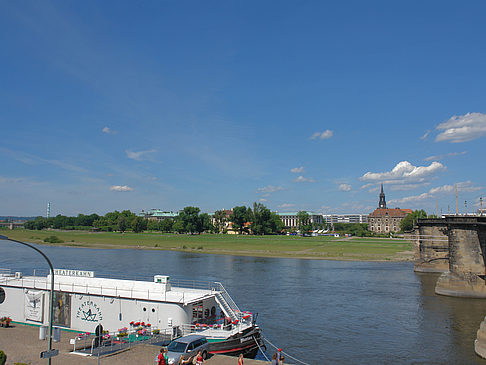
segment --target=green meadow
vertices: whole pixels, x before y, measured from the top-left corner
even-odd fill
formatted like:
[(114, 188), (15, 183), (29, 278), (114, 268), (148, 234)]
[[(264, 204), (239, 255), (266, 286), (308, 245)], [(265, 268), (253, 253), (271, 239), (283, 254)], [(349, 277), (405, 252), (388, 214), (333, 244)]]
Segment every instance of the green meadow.
[[(282, 236), (264, 236), (205, 234), (197, 235), (175, 234), (163, 234), (156, 232), (135, 233), (42, 230), (34, 230), (16, 229), (11, 231), (2, 230), (1, 234), (13, 239), (30, 243), (78, 247), (119, 249), (124, 248), (167, 250), (213, 254), (221, 254), (266, 257), (285, 257), (315, 259), (381, 261), (404, 261), (412, 259), (412, 244), (406, 241), (375, 238), (337, 238), (324, 236), (316, 237)], [(63, 242), (54, 244), (47, 242), (54, 236)]]

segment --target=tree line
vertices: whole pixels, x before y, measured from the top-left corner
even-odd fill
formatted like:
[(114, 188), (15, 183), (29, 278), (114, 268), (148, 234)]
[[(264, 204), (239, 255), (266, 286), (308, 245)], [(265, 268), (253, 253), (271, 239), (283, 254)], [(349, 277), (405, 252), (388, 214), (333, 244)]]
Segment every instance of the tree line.
[(54, 229), (75, 230), (117, 231), (121, 232), (130, 231), (138, 233), (146, 230), (153, 231), (199, 234), (204, 232), (219, 233), (226, 233), (231, 229), (241, 233), (261, 235), (280, 233), (285, 226), (276, 213), (272, 212), (261, 203), (254, 203), (252, 208), (243, 206), (234, 207), (230, 216), (224, 210), (216, 211), (213, 217), (206, 213), (201, 213), (198, 207), (189, 206), (180, 211), (176, 217), (159, 220), (153, 220), (138, 216), (129, 210), (109, 212), (103, 216), (95, 214), (88, 215), (80, 214), (76, 217), (71, 217), (60, 215), (48, 218), (38, 216), (33, 220), (25, 222), (24, 227), (27, 229), (38, 230), (50, 228)]

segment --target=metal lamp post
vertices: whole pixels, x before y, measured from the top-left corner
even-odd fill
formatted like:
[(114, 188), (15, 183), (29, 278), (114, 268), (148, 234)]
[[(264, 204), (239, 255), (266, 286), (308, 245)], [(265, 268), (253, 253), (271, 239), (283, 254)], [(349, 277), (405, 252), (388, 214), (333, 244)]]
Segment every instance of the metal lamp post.
[[(0, 240), (6, 240), (18, 243), (24, 245), (33, 249), (39, 253), (44, 257), (48, 264), (50, 268), (51, 276), (50, 302), (49, 309), (49, 334), (48, 353), (51, 353), (52, 347), (52, 336), (53, 322), (52, 324), (53, 318), (53, 311), (54, 289), (54, 270), (51, 262), (47, 256), (41, 251), (37, 248), (27, 243), (8, 238), (8, 237), (0, 234)], [(48, 364), (51, 365), (51, 357), (48, 357)]]

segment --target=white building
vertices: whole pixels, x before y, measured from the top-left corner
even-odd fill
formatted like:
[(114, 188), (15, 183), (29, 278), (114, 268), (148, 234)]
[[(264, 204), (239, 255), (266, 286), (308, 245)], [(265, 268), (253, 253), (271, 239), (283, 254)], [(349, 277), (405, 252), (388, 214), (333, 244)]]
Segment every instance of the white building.
[[(276, 214), (278, 215), (284, 224), (285, 228), (297, 228), (298, 224), (298, 221), (297, 216), (298, 212), (277, 212)], [(323, 224), (322, 215), (312, 212), (306, 212), (309, 216), (311, 225), (312, 224)]]
[(323, 217), (324, 221), (328, 224), (343, 223), (368, 223), (368, 215), (362, 214), (324, 214)]

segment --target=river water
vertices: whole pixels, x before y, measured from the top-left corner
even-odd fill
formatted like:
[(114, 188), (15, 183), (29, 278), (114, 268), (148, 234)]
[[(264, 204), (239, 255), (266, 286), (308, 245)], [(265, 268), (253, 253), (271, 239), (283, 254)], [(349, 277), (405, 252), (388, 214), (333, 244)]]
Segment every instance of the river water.
[[(154, 274), (170, 275), (172, 279), (191, 279), (222, 282), (240, 309), (258, 313), (258, 323), (263, 330), (263, 335), (276, 345), (296, 358), (310, 364), (486, 364), (474, 351), (474, 340), (480, 323), (486, 314), (486, 300), (454, 298), (434, 295), (434, 286), (438, 275), (414, 273), (412, 263), (384, 263), (245, 257), (176, 252), (123, 249), (113, 250), (38, 246), (51, 260), (55, 268), (69, 268), (94, 271), (100, 276), (119, 276), (151, 280)], [(31, 274), (33, 268), (46, 269), (47, 265), (40, 255), (29, 248), (5, 241), (0, 241), (0, 267)], [(268, 344), (268, 354), (272, 355), (273, 349)]]

